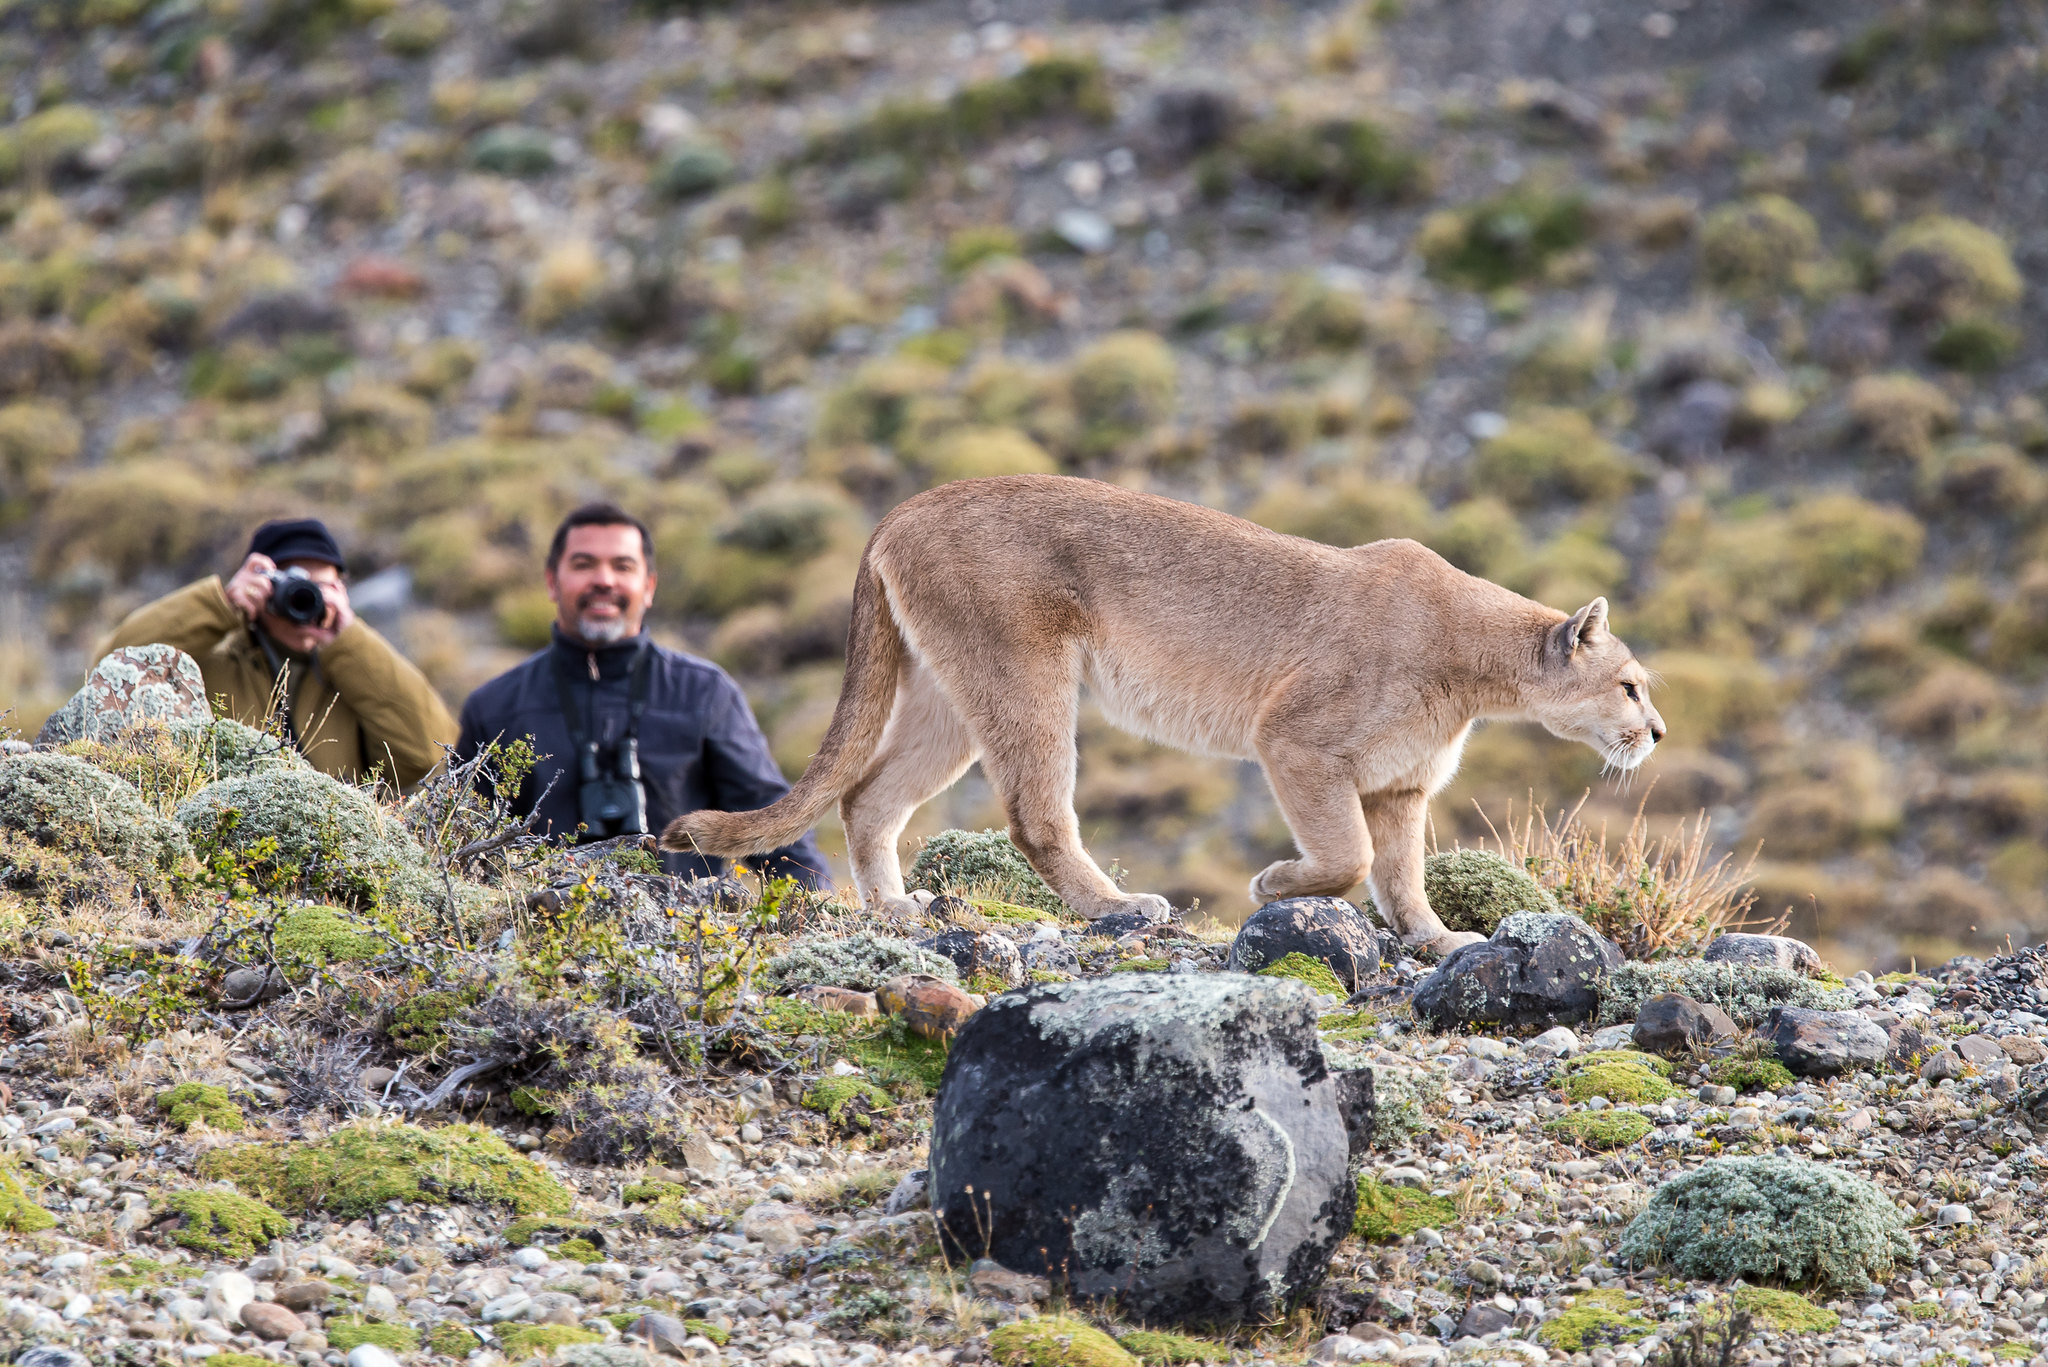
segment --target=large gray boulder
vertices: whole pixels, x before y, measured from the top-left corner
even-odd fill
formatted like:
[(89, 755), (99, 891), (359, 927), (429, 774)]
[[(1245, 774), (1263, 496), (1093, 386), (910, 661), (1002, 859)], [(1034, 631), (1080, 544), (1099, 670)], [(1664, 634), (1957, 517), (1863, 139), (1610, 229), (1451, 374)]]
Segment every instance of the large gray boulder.
[(37, 738), (38, 745), (59, 745), (81, 740), (104, 740), (145, 720), (206, 723), (213, 718), (199, 667), (192, 657), (174, 647), (159, 644), (124, 647), (114, 651), (96, 664), (81, 689), (45, 722)]
[(1015, 1272), (1045, 1277), (1080, 1298), (1113, 1298), (1120, 1312), (1136, 1320), (1193, 1322), (1265, 1319), (1288, 1311), (1322, 1280), (1330, 1254), (1349, 1230), (1356, 1201), (1350, 1155), (1370, 1137), (1371, 1073), (1331, 1071), (1316, 1038), (1317, 998), (1296, 981), (1237, 975), (1136, 975), (1037, 986), (998, 998), (971, 1019), (956, 1038), (934, 1106), (929, 1200), (951, 1242), (964, 1258), (988, 1257)]
[(1776, 935), (1729, 933), (1717, 937), (1704, 951), (1702, 958), (1709, 963), (1729, 963), (1786, 970), (1810, 976), (1821, 972), (1823, 965), (1816, 951), (1806, 943), (1795, 938)]
[(1379, 975), (1383, 960), (1390, 961), (1399, 954), (1398, 940), (1381, 932), (1365, 913), (1348, 901), (1332, 897), (1305, 897), (1280, 900), (1261, 907), (1243, 924), (1229, 950), (1228, 967), (1253, 974), (1297, 952), (1326, 963), (1348, 990), (1355, 991), (1366, 981)]
[(1599, 1006), (1598, 987), (1606, 974), (1623, 966), (1621, 950), (1578, 917), (1565, 913), (1517, 913), (1504, 918), (1490, 939), (1454, 950), (1416, 990), (1413, 1013), (1439, 1029), (1476, 1027), (1544, 1028), (1576, 1024), (1591, 1018)]

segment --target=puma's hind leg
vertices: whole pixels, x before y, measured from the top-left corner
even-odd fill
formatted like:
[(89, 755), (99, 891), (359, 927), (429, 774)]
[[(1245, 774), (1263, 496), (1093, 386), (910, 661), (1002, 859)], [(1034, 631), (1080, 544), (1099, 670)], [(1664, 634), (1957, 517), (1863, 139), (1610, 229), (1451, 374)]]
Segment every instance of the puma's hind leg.
[(1363, 800), (1363, 812), (1376, 851), (1369, 878), (1376, 903), (1406, 946), (1439, 954), (1485, 939), (1482, 934), (1449, 931), (1426, 901), (1423, 874), (1427, 795), (1418, 789), (1368, 794)]
[(919, 807), (955, 783), (976, 757), (975, 745), (967, 727), (926, 669), (914, 662), (906, 666), (898, 685), (895, 705), (878, 751), (859, 781), (842, 796), (839, 804), (856, 888), (865, 907), (911, 914), (919, 909), (905, 894), (897, 845), (906, 824)]

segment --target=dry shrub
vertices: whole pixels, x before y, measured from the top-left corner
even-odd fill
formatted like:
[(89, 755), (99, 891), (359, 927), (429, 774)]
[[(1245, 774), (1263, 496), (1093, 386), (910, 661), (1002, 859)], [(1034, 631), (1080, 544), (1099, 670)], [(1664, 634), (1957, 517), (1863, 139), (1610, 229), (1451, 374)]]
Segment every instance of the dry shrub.
[(1510, 804), (1503, 830), (1487, 820), (1496, 851), (1535, 877), (1560, 903), (1617, 944), (1629, 958), (1642, 960), (1700, 953), (1717, 935), (1745, 928), (1774, 933), (1786, 922), (1783, 915), (1764, 927), (1751, 923), (1757, 895), (1748, 887), (1756, 854), (1738, 862), (1732, 852), (1715, 857), (1709, 838), (1710, 821), (1705, 812), (1655, 836), (1642, 804), (1619, 839), (1612, 840), (1605, 820), (1596, 827), (1580, 820), (1584, 797), (1555, 818), (1533, 801), (1518, 822)]

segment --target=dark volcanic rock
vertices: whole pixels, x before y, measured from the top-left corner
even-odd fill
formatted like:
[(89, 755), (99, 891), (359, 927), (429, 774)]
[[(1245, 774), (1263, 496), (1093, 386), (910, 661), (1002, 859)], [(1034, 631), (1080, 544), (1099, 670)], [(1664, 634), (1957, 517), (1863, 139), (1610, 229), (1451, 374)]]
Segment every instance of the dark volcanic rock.
[(1141, 912), (1114, 912), (1096, 919), (1088, 925), (1089, 935), (1118, 938), (1135, 933), (1147, 931), (1169, 923), (1167, 917), (1152, 918)]
[(1681, 994), (1667, 994), (1647, 999), (1638, 1010), (1632, 1038), (1637, 1049), (1663, 1054), (1683, 1053), (1696, 1045), (1736, 1038), (1738, 1031), (1732, 1020), (1718, 1007), (1710, 1003), (1703, 1004)]
[(1620, 950), (1577, 917), (1567, 914), (1523, 913), (1505, 917), (1491, 939), (1455, 950), (1418, 986), (1414, 1000), (1414, 1013), (1439, 1029), (1485, 1025), (1519, 1028), (1576, 1024), (1591, 1018), (1598, 1006), (1597, 985), (1603, 976), (1624, 963)]
[(1296, 952), (1325, 962), (1349, 990), (1356, 991), (1364, 982), (1378, 975), (1383, 962), (1397, 957), (1398, 944), (1384, 934), (1355, 905), (1335, 897), (1290, 898), (1264, 905), (1246, 921), (1230, 947), (1228, 968), (1254, 973)]
[(991, 1257), (1012, 1271), (1043, 1276), (1081, 1297), (1113, 1297), (1124, 1314), (1155, 1321), (1210, 1321), (1268, 1317), (1300, 1302), (1322, 1280), (1331, 1252), (1349, 1230), (1356, 1195), (1349, 1178), (1350, 1153), (1371, 1129), (1370, 1072), (1333, 1074), (1316, 1039), (1316, 999), (1298, 983), (1240, 976), (1143, 974), (1039, 986), (998, 998), (966, 1024), (954, 1043), (933, 1112), (931, 1205), (963, 1255)]
[(1884, 1062), (1890, 1046), (1886, 1031), (1876, 1023), (1855, 1011), (1820, 1011), (1782, 1006), (1774, 1008), (1758, 1032), (1773, 1043), (1778, 1057), (1792, 1073), (1802, 1076), (1831, 1076), (1857, 1068), (1875, 1068)]

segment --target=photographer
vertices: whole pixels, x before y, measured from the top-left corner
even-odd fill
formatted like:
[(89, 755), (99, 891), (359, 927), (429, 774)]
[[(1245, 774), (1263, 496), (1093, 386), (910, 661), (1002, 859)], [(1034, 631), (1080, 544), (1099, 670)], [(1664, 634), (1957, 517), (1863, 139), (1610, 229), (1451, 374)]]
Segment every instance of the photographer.
[(213, 575), (130, 613), (98, 647), (94, 661), (126, 645), (165, 644), (182, 650), (198, 662), (209, 698), (230, 717), (259, 728), (271, 720), (275, 700), (284, 703), (278, 719), (293, 744), (320, 771), (348, 782), (360, 782), (374, 769), (401, 791), (417, 783), (437, 764), (456, 733), (454, 719), (425, 677), (376, 632), (354, 616), (343, 579), (341, 550), (326, 526), (314, 518), (266, 522), (255, 531), (242, 567), (225, 583)]
[[(641, 628), (656, 587), (651, 538), (644, 524), (614, 505), (598, 502), (573, 510), (554, 533), (546, 564), (546, 584), (557, 611), (550, 647), (472, 693), (463, 709), (457, 759), (469, 759), (492, 740), (531, 737), (543, 760), (525, 780), (513, 808), (525, 816), (540, 802), (544, 832), (594, 841), (638, 832), (659, 833), (673, 817), (700, 809), (747, 810), (770, 804), (789, 790), (742, 692), (725, 672), (707, 661), (656, 646)], [(767, 876), (789, 874), (808, 887), (829, 887), (826, 865), (811, 835), (750, 862)], [(672, 874), (695, 877), (724, 872), (724, 861), (691, 854), (664, 853), (664, 867)]]

